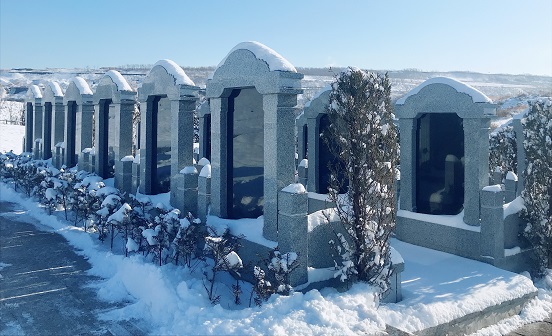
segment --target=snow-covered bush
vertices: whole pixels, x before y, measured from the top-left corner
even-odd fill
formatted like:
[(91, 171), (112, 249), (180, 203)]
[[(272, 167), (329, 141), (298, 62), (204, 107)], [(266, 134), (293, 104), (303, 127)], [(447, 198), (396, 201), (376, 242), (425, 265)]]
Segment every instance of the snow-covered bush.
[(524, 146), (527, 164), (524, 174), (525, 178), (525, 188), (522, 194), (525, 206), (521, 216), (529, 222), (525, 230), (525, 235), (535, 248), (542, 271), (546, 268), (552, 269), (552, 138), (552, 101), (548, 99), (543, 99), (532, 103), (529, 111), (523, 120), (525, 141)]
[(113, 243), (114, 233), (120, 234), (125, 244), (125, 248), (124, 250), (125, 256), (128, 256), (129, 242), (128, 238), (129, 238), (132, 232), (132, 227), (133, 223), (131, 220), (131, 214), (133, 210), (128, 203), (124, 203), (121, 207), (107, 218), (107, 224), (111, 228), (112, 236), (111, 248), (113, 248)]
[(298, 263), (297, 259), (298, 255), (294, 252), (290, 252), (283, 254), (277, 249), (272, 250), (268, 265), (268, 269), (274, 273), (274, 277), (278, 283), (275, 289), (277, 293), (284, 295), (289, 295), (293, 289), (290, 284), (289, 277), (290, 273), (296, 268), (298, 267)]
[[(359, 69), (349, 68), (338, 76), (332, 85), (327, 113), (330, 120), (330, 125), (323, 135), (330, 151), (337, 160), (328, 164), (331, 173), (329, 197), (336, 205), (338, 216), (347, 236), (349, 258), (336, 261), (339, 270), (337, 274), (343, 281), (353, 272), (360, 281), (365, 281), (380, 288), (382, 293), (388, 289), (391, 265), (389, 238), (395, 226), (395, 171), (398, 160), (398, 145), (397, 128), (394, 124), (390, 94), (391, 89), (388, 76), (374, 73), (369, 73)], [(345, 185), (348, 181), (348, 187), (345, 195), (338, 195)], [(344, 240), (340, 239), (335, 242), (340, 245)], [(354, 265), (355, 271), (349, 269)]]
[(221, 271), (226, 271), (231, 272), (238, 276), (240, 275), (238, 271), (239, 269), (243, 268), (243, 263), (237, 252), (241, 246), (237, 237), (230, 235), (228, 229), (225, 229), (220, 235), (214, 228), (208, 227), (209, 235), (205, 239), (205, 246), (206, 254), (212, 258), (213, 262), (212, 266), (204, 272), (205, 277), (209, 284), (210, 285), (204, 284), (206, 290), (210, 301), (214, 304), (217, 304), (220, 300), (220, 295), (216, 295), (214, 287), (217, 273)]
[(205, 239), (200, 228), (201, 220), (193, 217), (193, 216), (190, 212), (186, 217), (180, 220), (180, 226), (176, 235), (172, 243), (174, 252), (174, 260), (177, 265), (181, 262), (191, 268), (191, 262), (194, 256), (198, 257), (199, 250), (198, 248), (201, 241)]
[(103, 242), (107, 237), (109, 233), (110, 236), (110, 248), (113, 249), (113, 243), (115, 235), (116, 226), (115, 222), (108, 223), (108, 218), (122, 206), (122, 198), (117, 189), (105, 186), (94, 192), (95, 197), (103, 198), (99, 210), (96, 211), (95, 216), (95, 224), (96, 222), (99, 233), (99, 239)]
[(511, 171), (517, 174), (517, 155), (516, 136), (512, 125), (504, 127), (497, 131), (490, 134), (489, 139), (490, 150), (489, 163), (489, 170), (491, 177), (494, 171), (499, 170), (504, 178), (506, 172)]
[(249, 303), (250, 307), (253, 299), (256, 306), (261, 306), (263, 302), (267, 301), (270, 297), (275, 291), (273, 285), (265, 278), (266, 274), (264, 270), (258, 266), (254, 266), (254, 272), (255, 282), (251, 293)]

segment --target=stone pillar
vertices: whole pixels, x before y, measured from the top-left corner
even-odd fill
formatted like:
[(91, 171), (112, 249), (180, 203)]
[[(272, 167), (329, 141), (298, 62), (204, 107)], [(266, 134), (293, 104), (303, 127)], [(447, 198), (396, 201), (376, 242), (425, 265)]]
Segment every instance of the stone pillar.
[[(52, 125), (51, 129), (52, 145), (56, 146), (60, 143), (64, 143), (65, 134), (65, 110), (62, 97), (55, 97), (55, 104), (51, 107), (53, 108), (52, 115)], [(59, 161), (55, 163), (60, 167), (63, 163), (63, 157), (61, 157)], [(64, 144), (65, 149), (66, 148)]]
[(481, 253), (483, 257), (489, 257), (495, 259), (499, 259), (504, 258), (504, 225), (503, 214), (504, 194), (500, 185), (494, 185), (492, 186), (484, 187), (481, 192)]
[(492, 179), (492, 184), (501, 184), (502, 182), (502, 173), (499, 167), (496, 167), (494, 171), (493, 170)]
[(278, 237), (278, 245), (281, 253), (294, 252), (298, 254), (298, 266), (290, 275), (290, 285), (294, 287), (308, 282), (308, 273), (307, 268), (308, 264), (308, 234), (307, 205), (308, 195), (303, 185), (297, 183), (290, 185), (279, 192), (278, 206), (278, 222), (279, 226)]
[(60, 143), (57, 143), (55, 147), (55, 151), (54, 162), (54, 166), (59, 169), (61, 167), (62, 163), (62, 153)]
[[(152, 111), (153, 107), (153, 101), (152, 97), (148, 97), (147, 101), (140, 103), (141, 118), (140, 137), (141, 142), (140, 147), (141, 151), (139, 161), (140, 159), (140, 187), (139, 191), (143, 194), (152, 194), (152, 189), (153, 178), (152, 173), (153, 168), (153, 163), (151, 159), (153, 154), (153, 115)], [(171, 190), (175, 189), (172, 181), (171, 179)], [(171, 191), (171, 199), (173, 198), (172, 193), (175, 191)]]
[(52, 158), (52, 148), (55, 143), (52, 143), (53, 113), (53, 107), (51, 103), (45, 103), (43, 107), (42, 127), (41, 136), (42, 140), (41, 159), (46, 160)]
[(90, 168), (91, 168), (91, 157), (90, 152), (89, 150), (85, 150), (80, 154), (82, 155), (78, 155), (82, 158), (79, 161), (78, 169), (81, 170), (87, 171), (88, 172), (92, 172)]
[[(132, 190), (132, 176), (133, 158), (127, 157), (120, 160), (120, 168), (118, 185), (119, 185), (118, 189), (127, 194), (135, 194), (136, 190)], [(117, 170), (116, 173), (117, 175)]]
[(464, 132), (464, 151), (465, 155), (464, 172), (464, 223), (475, 226), (479, 225), (480, 209), (479, 195), (482, 188), (488, 184), (488, 168), (489, 152), (488, 137), (490, 125), (490, 118), (475, 119), (463, 118)]
[(508, 172), (505, 179), (505, 191), (504, 193), (505, 203), (508, 203), (512, 201), (516, 198), (516, 192), (518, 180), (518, 178), (516, 174), (512, 172)]
[(35, 147), (33, 149), (34, 155), (34, 159), (42, 159), (41, 154), (40, 142), (35, 141), (42, 138), (42, 125), (43, 121), (42, 108), (42, 104), (33, 104), (34, 110), (34, 122), (33, 139), (31, 140)]
[[(308, 164), (308, 160), (306, 159), (302, 159), (298, 166), (298, 182), (305, 186), (306, 185), (308, 185), (308, 170), (309, 172)], [(309, 190), (311, 189), (306, 189)]]
[(211, 146), (212, 190), (217, 190), (211, 196), (211, 213), (216, 216), (223, 217), (228, 217), (228, 205), (227, 198), (233, 196), (228, 194), (228, 158), (227, 154), (228, 146), (228, 96), (221, 98), (210, 98), (210, 108), (212, 116), (211, 121)]
[(24, 147), (23, 151), (31, 153), (33, 149), (34, 137), (33, 138), (34, 118), (33, 104), (29, 102), (25, 102), (25, 138)]
[(264, 122), (264, 196), (264, 220), (263, 233), (264, 237), (270, 240), (277, 240), (278, 234), (278, 199), (279, 191), (283, 188), (294, 182), (295, 174), (295, 142), (294, 129), (297, 100), (296, 94), (281, 94), (267, 94), (263, 95)]
[(132, 188), (133, 192), (137, 192), (141, 184), (140, 183), (140, 149), (137, 149), (136, 152), (135, 158), (133, 162), (132, 169)]
[(198, 195), (197, 216), (201, 221), (202, 223), (206, 223), (207, 215), (208, 215), (211, 197), (211, 168), (210, 164), (206, 164), (201, 170), (198, 179)]
[(398, 120), (401, 134), (400, 139), (400, 159), (401, 165), (400, 169), (401, 177), (400, 185), (401, 189), (400, 198), (400, 209), (410, 211), (416, 211), (416, 158), (415, 156), (417, 151), (416, 144), (416, 132), (415, 125), (416, 119), (410, 118), (402, 118)]
[(86, 168), (80, 166), (80, 162), (84, 149), (93, 147), (93, 141), (94, 105), (90, 102), (83, 102), (82, 105), (78, 105), (76, 114), (75, 143), (75, 150), (78, 155), (78, 161), (77, 165), (79, 170), (85, 170), (92, 172), (93, 165), (91, 165), (89, 160), (89, 166)]
[(522, 191), (523, 191), (525, 186), (524, 181), (524, 172), (526, 168), (526, 159), (524, 146), (523, 144), (525, 139), (523, 131), (523, 126), (519, 117), (515, 117), (513, 120), (513, 125), (516, 137), (517, 155), (517, 163), (518, 181), (517, 185), (518, 185), (516, 192), (516, 196), (520, 196)]
[(121, 159), (132, 154), (132, 117), (134, 110), (134, 100), (121, 100), (120, 104), (113, 104), (115, 109), (115, 129), (109, 131), (110, 134), (115, 134), (113, 146), (115, 149), (115, 187), (121, 190), (130, 191), (132, 180), (132, 161), (127, 161), (124, 168)]
[[(171, 122), (172, 120), (171, 130), (171, 206), (177, 207), (183, 203), (176, 203), (179, 197), (175, 195), (177, 188), (172, 188), (172, 184), (177, 185), (181, 176), (180, 172), (183, 168), (193, 165), (193, 118), (197, 97), (190, 97), (188, 98), (181, 98), (178, 100), (171, 100)], [(193, 204), (192, 208), (186, 207), (185, 211), (189, 211), (195, 214), (197, 205), (197, 173), (196, 171), (195, 184), (196, 194), (194, 203), (187, 203), (187, 195), (184, 195), (184, 205)], [(185, 173), (184, 177), (185, 191), (188, 183)]]
[(179, 184), (181, 187), (179, 191), (175, 202), (177, 206), (173, 205), (184, 213), (190, 212), (197, 217), (198, 193), (198, 173), (194, 166), (186, 167), (180, 172), (182, 176)]
[(319, 123), (317, 118), (308, 118), (307, 123), (309, 152), (309, 156), (310, 168), (307, 172), (307, 179), (306, 189), (311, 192), (319, 192), (319, 178), (318, 178), (320, 162), (319, 157), (320, 132)]
[(40, 138), (36, 138), (34, 142), (34, 151), (33, 158), (36, 160), (38, 160), (42, 158), (41, 155), (41, 140)]

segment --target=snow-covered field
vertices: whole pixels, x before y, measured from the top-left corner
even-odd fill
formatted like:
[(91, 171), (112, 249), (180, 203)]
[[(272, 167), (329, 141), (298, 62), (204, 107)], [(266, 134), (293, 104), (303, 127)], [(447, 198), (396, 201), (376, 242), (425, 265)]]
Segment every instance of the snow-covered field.
[(25, 130), (25, 126), (13, 125), (0, 124), (0, 153), (5, 152), (11, 151), (12, 149), (14, 153), (19, 154), (21, 153), (23, 144), (22, 143), (24, 135)]

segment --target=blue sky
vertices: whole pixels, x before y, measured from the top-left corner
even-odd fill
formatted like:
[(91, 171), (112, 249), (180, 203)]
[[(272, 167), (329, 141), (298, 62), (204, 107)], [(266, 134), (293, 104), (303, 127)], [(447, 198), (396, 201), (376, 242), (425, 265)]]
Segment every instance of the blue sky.
[(552, 76), (552, 0), (520, 0), (399, 1), (253, 0), (214, 1), (210, 0), (0, 0), (0, 68), (27, 67), (94, 67), (133, 64), (151, 64), (166, 57), (184, 66), (200, 66), (217, 65), (238, 42), (256, 40), (272, 48), (296, 66), (326, 67), (350, 65), (368, 69), (391, 70), (415, 68), (427, 71), (473, 71), (486, 73), (535, 74)]

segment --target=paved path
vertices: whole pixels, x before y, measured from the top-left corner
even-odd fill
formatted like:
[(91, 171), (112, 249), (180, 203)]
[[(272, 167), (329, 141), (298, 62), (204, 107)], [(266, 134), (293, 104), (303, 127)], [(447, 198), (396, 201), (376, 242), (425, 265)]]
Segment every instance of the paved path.
[[(97, 300), (95, 291), (84, 286), (88, 283), (99, 279), (86, 274), (86, 270), (90, 269), (90, 265), (83, 257), (76, 254), (64, 238), (57, 233), (39, 230), (32, 224), (17, 220), (18, 205), (0, 201), (0, 335), (144, 335), (144, 323), (140, 321), (114, 323), (98, 320), (98, 313), (120, 307), (114, 304), (110, 304)], [(140, 323), (142, 328), (137, 327), (135, 323)]]

